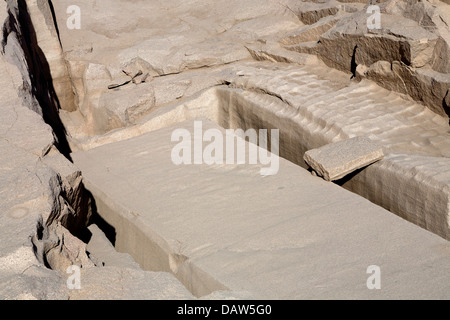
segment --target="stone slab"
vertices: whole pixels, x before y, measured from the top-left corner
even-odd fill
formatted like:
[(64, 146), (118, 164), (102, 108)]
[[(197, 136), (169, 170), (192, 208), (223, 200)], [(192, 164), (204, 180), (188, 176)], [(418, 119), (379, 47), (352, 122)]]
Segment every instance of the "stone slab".
[(305, 162), (319, 175), (328, 181), (338, 180), (358, 169), (362, 168), (382, 159), (384, 155), (382, 147), (375, 143), (366, 137), (356, 137), (348, 139), (325, 145), (325, 146), (307, 151), (304, 156)]

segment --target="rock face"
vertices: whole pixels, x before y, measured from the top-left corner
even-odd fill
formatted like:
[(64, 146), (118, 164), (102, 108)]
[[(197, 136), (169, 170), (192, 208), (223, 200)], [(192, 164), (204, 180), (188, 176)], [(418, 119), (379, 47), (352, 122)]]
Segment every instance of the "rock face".
[[(365, 77), (388, 89), (407, 94), (440, 115), (448, 117), (448, 113), (443, 105), (443, 100), (450, 85), (449, 65), (450, 61), (449, 50), (450, 41), (449, 32), (449, 15), (448, 4), (438, 1), (404, 1), (392, 0), (379, 3), (380, 25), (378, 29), (369, 29), (368, 21), (373, 13), (368, 6), (356, 6), (350, 9), (333, 1), (324, 1), (320, 3), (307, 3), (314, 9), (309, 10), (307, 6), (297, 4), (298, 10), (309, 14), (313, 12), (316, 18), (281, 41), (287, 49), (299, 52), (316, 54), (329, 66), (352, 74), (358, 79)], [(327, 11), (326, 18), (319, 14)], [(337, 8), (334, 13), (330, 12), (330, 8)]]
[[(241, 0), (97, 1), (6, 0), (0, 3), (0, 21), (3, 26), (0, 66), (0, 170), (0, 299), (114, 299), (315, 298), (319, 297), (372, 298), (448, 298), (450, 221), (450, 13), (448, 0), (388, 0), (375, 3), (380, 10), (380, 29), (367, 27), (374, 8), (362, 0)], [(199, 119), (216, 129), (279, 129), (280, 175), (262, 179), (254, 174), (260, 167), (227, 165), (182, 167), (170, 165), (170, 133), (182, 124), (188, 126)], [(395, 281), (376, 296), (366, 290), (364, 272), (375, 259)], [(81, 290), (68, 286), (68, 271), (81, 266)], [(305, 173), (308, 163), (329, 181), (346, 176), (336, 182), (346, 190)], [(329, 264), (336, 282), (330, 283)], [(403, 281), (405, 277), (418, 280), (413, 283)], [(372, 143), (357, 137), (369, 137)]]
[[(28, 27), (30, 35), (35, 42), (33, 45), (34, 49), (40, 48), (41, 52), (42, 64), (44, 65), (48, 64), (49, 74), (51, 77), (54, 90), (58, 100), (59, 107), (63, 110), (70, 111), (74, 111), (76, 107), (74, 99), (74, 95), (72, 87), (72, 82), (70, 78), (67, 66), (59, 40), (58, 30), (54, 23), (53, 10), (52, 3), (48, 1), (32, 0), (22, 1), (25, 5), (30, 19)], [(19, 5), (22, 2), (18, 1)], [(34, 32), (34, 38), (32, 35)]]
[[(36, 225), (51, 215), (58, 220), (62, 213), (63, 208), (69, 209), (68, 196), (63, 193), (63, 185), (76, 188), (63, 174), (56, 171), (42, 160), (58, 152), (55, 147), (56, 143), (52, 128), (44, 122), (43, 115), (45, 111), (39, 103), (37, 88), (33, 87), (33, 76), (27, 73), (31, 59), (27, 46), (23, 46), (23, 30), (18, 17), (24, 3), (1, 3), (2, 21), (6, 20), (2, 55), (0, 63), (2, 95), (1, 147), (1, 192), (0, 205), (2, 217), (2, 239), (0, 247), (0, 256), (2, 260), (0, 275), (1, 280), (0, 298), (5, 299), (64, 299), (68, 297), (68, 293), (63, 284), (61, 275), (48, 269), (40, 263), (33, 253), (32, 245), (29, 239), (37, 230)], [(15, 16), (18, 20), (17, 24), (11, 24)], [(70, 216), (75, 210), (65, 213)]]
[[(368, 29), (367, 22), (369, 15), (365, 10), (359, 11), (342, 19), (333, 27), (320, 36), (320, 43), (316, 49), (322, 60), (328, 65), (346, 72), (352, 72), (356, 77), (357, 66), (361, 69), (357, 76), (366, 77), (389, 89), (410, 95), (414, 99), (426, 105), (433, 111), (444, 116), (448, 116), (441, 104), (450, 85), (450, 78), (449, 65), (450, 61), (449, 50), (450, 40), (448, 27), (450, 20), (448, 5), (437, 2), (433, 3), (417, 1), (388, 1), (381, 4), (380, 29)], [(380, 69), (380, 63), (387, 66)]]

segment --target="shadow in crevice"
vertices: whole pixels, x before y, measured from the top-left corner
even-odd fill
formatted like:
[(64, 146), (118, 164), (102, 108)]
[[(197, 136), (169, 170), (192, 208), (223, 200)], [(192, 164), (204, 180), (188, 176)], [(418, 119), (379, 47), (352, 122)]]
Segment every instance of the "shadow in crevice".
[[(3, 35), (2, 44), (3, 54), (8, 43), (8, 38), (11, 33), (15, 33), (18, 42), (23, 52), (23, 58), (21, 52), (14, 52), (19, 58), (15, 61), (23, 65), (18, 66), (22, 73), (26, 72), (27, 74), (22, 74), (23, 82), (23, 93), (24, 104), (32, 110), (38, 108), (42, 109), (43, 120), (52, 128), (57, 141), (56, 146), (61, 153), (68, 159), (72, 161), (70, 154), (71, 150), (67, 140), (65, 128), (59, 116), (60, 103), (54, 87), (49, 64), (37, 41), (36, 32), (32, 23), (25, 0), (17, 0), (17, 10), (14, 6), (14, 1), (8, 2), (8, 16), (3, 26)], [(39, 106), (28, 99), (27, 95), (31, 95), (37, 102)]]
[(91, 192), (90, 192), (86, 190), (86, 192), (90, 198), (91, 202), (91, 215), (89, 223), (89, 225), (93, 224), (97, 225), (99, 229), (103, 232), (112, 245), (115, 247), (116, 241), (116, 229), (103, 218), (98, 212), (95, 200)]
[(447, 91), (442, 101), (442, 105), (445, 112), (449, 118), (449, 127), (450, 125), (450, 105), (448, 105), (447, 100), (447, 98), (449, 102), (450, 100), (450, 90), (447, 90)]
[(61, 41), (59, 28), (57, 22), (55, 10), (53, 4), (51, 0), (48, 0), (48, 4), (52, 15), (53, 22), (58, 39), (61, 46), (62, 46), (62, 42)]
[(356, 58), (356, 52), (358, 47), (356, 44), (355, 47), (354, 46), (351, 62), (351, 70), (352, 75), (350, 79), (352, 79), (356, 77), (356, 71), (357, 67)]
[(366, 165), (368, 166), (363, 167), (352, 172), (348, 174), (342, 178), (334, 181), (332, 182), (342, 187), (348, 182), (370, 165)]

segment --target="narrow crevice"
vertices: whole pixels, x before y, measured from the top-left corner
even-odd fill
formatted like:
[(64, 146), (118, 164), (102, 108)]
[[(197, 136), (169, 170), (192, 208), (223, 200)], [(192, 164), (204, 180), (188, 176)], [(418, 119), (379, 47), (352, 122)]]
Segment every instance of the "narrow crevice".
[(100, 230), (104, 233), (106, 237), (111, 243), (115, 248), (116, 244), (116, 239), (117, 233), (115, 227), (108, 223), (98, 212), (94, 196), (93, 197), (92, 193), (86, 190), (86, 193), (88, 193), (91, 200), (91, 207), (92, 213), (90, 218), (89, 225), (93, 224), (97, 225)]
[(60, 36), (59, 28), (57, 22), (55, 10), (53, 5), (52, 0), (48, 0), (48, 4), (50, 9), (53, 21), (53, 26), (54, 24), (55, 29), (58, 39), (59, 42), (62, 48), (62, 44)]
[(399, 53), (401, 58), (401, 62), (405, 64), (406, 66), (410, 66), (411, 64), (411, 54), (410, 52), (411, 50), (407, 44), (408, 43), (402, 42), (400, 44)]
[(355, 78), (356, 76), (357, 63), (356, 62), (356, 52), (358, 47), (356, 44), (353, 50), (351, 61), (351, 70), (350, 70), (352, 74), (351, 79)]
[(450, 99), (450, 90), (447, 90), (447, 91), (442, 101), (442, 105), (445, 112), (449, 118), (449, 127), (450, 125), (450, 107), (449, 103)]

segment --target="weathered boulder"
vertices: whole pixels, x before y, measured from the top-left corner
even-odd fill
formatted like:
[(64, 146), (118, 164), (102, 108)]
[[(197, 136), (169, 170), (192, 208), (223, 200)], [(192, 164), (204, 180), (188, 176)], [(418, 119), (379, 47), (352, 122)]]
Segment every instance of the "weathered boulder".
[(384, 10), (389, 14), (399, 15), (417, 22), (421, 27), (437, 35), (438, 37), (432, 56), (432, 69), (441, 73), (450, 73), (450, 52), (449, 48), (450, 42), (450, 31), (449, 27), (450, 21), (450, 11), (447, 6), (442, 4), (437, 1), (424, 1), (411, 0), (407, 1), (390, 1)]
[(338, 22), (334, 27), (320, 37), (321, 44), (320, 57), (329, 65), (348, 72), (352, 71), (352, 57), (356, 64), (362, 64), (368, 66), (380, 60), (391, 61), (400, 61), (409, 66), (414, 67), (422, 67), (430, 64), (434, 46), (437, 40), (437, 36), (421, 27), (414, 21), (399, 16), (384, 14), (381, 15), (382, 27), (382, 31), (372, 31), (367, 29), (367, 20), (368, 16), (363, 10)]
[(40, 221), (38, 224), (38, 229), (36, 234), (32, 237), (33, 249), (39, 261), (44, 265), (54, 270), (62, 272), (66, 272), (67, 268), (73, 265), (86, 268), (95, 266), (94, 264), (88, 257), (86, 253), (86, 244), (79, 239), (75, 237), (65, 228), (58, 222), (53, 223), (49, 225)]

